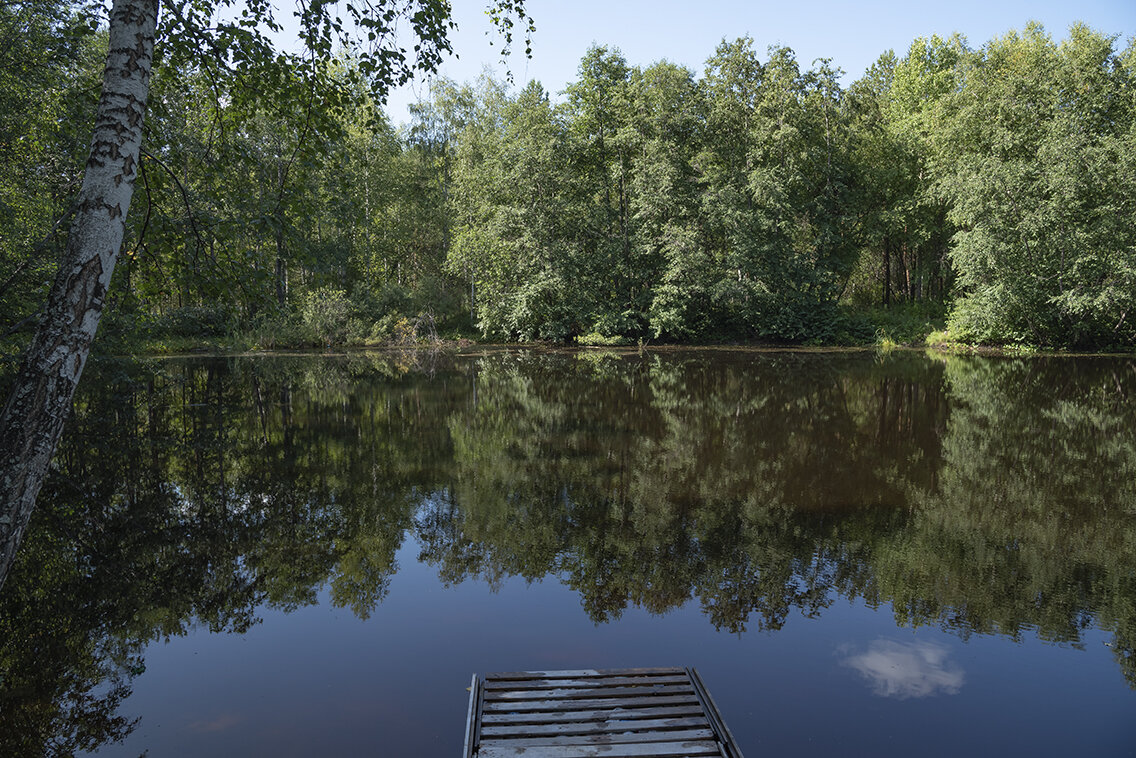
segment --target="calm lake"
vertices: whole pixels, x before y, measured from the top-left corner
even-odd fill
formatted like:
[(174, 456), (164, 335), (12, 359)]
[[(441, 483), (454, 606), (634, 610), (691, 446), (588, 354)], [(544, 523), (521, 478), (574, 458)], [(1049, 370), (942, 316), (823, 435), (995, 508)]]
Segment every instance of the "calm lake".
[(66, 435), (15, 572), (0, 598), (0, 755), (211, 756), (457, 756), (462, 748), (468, 684), (474, 671), (695, 666), (747, 756), (1136, 755), (1136, 361), (1130, 358), (1001, 358), (895, 353), (720, 350), (573, 352), (496, 350), (458, 354), (381, 354), (94, 362), (87, 369)]

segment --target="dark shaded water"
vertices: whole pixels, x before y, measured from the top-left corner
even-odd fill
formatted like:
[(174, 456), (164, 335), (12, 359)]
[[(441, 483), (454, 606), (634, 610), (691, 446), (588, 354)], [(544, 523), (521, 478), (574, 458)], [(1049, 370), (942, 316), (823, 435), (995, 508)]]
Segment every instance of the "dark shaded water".
[(98, 749), (101, 755), (332, 755), (453, 756), (462, 746), (467, 685), (472, 671), (696, 665), (747, 755), (1134, 755), (1136, 748), (1136, 364), (1131, 359), (929, 357), (913, 354), (687, 351), (621, 354), (498, 351), (464, 356), (362, 356), (104, 362), (91, 367), (17, 571), (0, 597), (0, 755), (51, 755)]

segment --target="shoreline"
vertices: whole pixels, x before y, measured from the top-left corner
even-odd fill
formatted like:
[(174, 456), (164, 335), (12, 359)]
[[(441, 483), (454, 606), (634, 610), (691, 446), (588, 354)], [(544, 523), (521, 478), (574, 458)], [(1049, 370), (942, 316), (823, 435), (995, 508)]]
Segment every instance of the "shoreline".
[(785, 353), (855, 353), (928, 352), (946, 355), (976, 355), (988, 357), (1109, 358), (1136, 358), (1136, 351), (1126, 352), (1073, 351), (948, 343), (921, 345), (783, 345), (768, 343), (649, 343), (627, 345), (576, 345), (541, 342), (476, 342), (468, 340), (444, 340), (437, 343), (404, 344), (256, 349), (233, 349), (218, 345), (203, 346), (197, 349), (166, 351), (111, 352), (99, 354), (98, 358), (167, 358), (280, 357), (291, 356), (336, 357), (369, 354), (430, 353), (440, 352), (467, 355), (482, 352), (506, 352), (581, 353), (627, 355), (646, 353), (704, 352)]

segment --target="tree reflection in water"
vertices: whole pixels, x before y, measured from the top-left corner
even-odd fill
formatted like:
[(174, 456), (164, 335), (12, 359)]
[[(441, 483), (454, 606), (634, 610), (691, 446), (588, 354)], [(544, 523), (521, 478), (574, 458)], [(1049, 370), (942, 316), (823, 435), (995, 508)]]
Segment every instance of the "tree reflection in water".
[[(1122, 674), (1136, 686), (1136, 408), (1134, 363), (1124, 359), (998, 359), (914, 354), (703, 352), (609, 354), (499, 351), (470, 356), (377, 356), (104, 362), (92, 366), (19, 563), (0, 600), (0, 753), (66, 754), (122, 739), (133, 726), (118, 708), (143, 664), (144, 647), (203, 625), (216, 632), (242, 632), (257, 622), (259, 608), (290, 609), (315, 603), (326, 586), (332, 603), (365, 618), (379, 607), (397, 567), (394, 554), (409, 536), (445, 583), (554, 576), (575, 590), (595, 622), (611, 621), (630, 605), (661, 614), (695, 600), (715, 627), (733, 632), (780, 629), (791, 611), (816, 616), (839, 596), (891, 607), (902, 626), (934, 625), (964, 637), (973, 633), (1026, 634), (1077, 645), (1090, 626), (1109, 630)], [(962, 673), (938, 668), (938, 687), (962, 686)], [(934, 663), (923, 651), (891, 650), (908, 660)], [(870, 672), (871, 649), (857, 659)]]

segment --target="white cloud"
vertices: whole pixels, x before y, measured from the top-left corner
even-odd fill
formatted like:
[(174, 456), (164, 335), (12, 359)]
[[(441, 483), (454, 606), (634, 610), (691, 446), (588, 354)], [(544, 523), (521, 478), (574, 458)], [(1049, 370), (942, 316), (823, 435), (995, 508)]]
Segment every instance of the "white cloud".
[(907, 643), (881, 639), (872, 642), (864, 652), (853, 652), (841, 662), (861, 673), (869, 682), (875, 695), (902, 699), (926, 697), (938, 694), (957, 694), (964, 682), (964, 671), (949, 661), (949, 650), (944, 646), (932, 643)]

